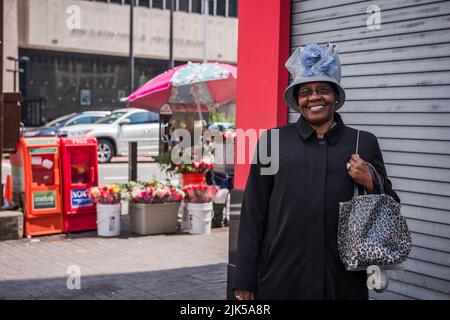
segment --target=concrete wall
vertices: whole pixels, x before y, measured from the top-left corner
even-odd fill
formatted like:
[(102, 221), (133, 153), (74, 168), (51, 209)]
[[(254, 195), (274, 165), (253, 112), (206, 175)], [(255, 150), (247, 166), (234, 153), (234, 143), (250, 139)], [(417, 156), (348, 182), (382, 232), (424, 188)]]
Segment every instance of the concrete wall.
[[(17, 0), (1, 0), (4, 1), (4, 55), (3, 68), (4, 66), (3, 75), (3, 92), (13, 92), (13, 73), (5, 71), (7, 69), (14, 69), (14, 62), (6, 59), (6, 57), (11, 56), (18, 59), (18, 34), (17, 11)], [(17, 76), (17, 87), (18, 85), (18, 74)]]
[[(127, 56), (129, 48), (129, 6), (85, 1), (61, 0), (19, 0), (20, 47), (111, 55)], [(140, 7), (135, 7), (134, 11), (135, 31), (135, 56), (145, 58), (167, 59), (169, 52), (169, 10), (152, 9)], [(179, 60), (190, 60), (197, 61), (203, 59), (204, 30), (204, 16), (194, 13), (174, 12), (174, 59)], [(236, 63), (237, 59), (237, 18), (228, 18), (217, 16), (208, 16), (208, 60)]]

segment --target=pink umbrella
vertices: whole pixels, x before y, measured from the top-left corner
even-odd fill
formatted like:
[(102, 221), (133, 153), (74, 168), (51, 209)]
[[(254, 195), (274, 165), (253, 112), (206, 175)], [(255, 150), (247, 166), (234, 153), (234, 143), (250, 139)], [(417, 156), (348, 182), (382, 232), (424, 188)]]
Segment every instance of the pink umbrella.
[(214, 104), (224, 104), (235, 98), (237, 75), (237, 67), (228, 64), (214, 63), (206, 63), (202, 64), (194, 63), (189, 63), (184, 65), (173, 68), (155, 77), (131, 94), (128, 98), (128, 106), (144, 108), (154, 112), (159, 112), (161, 106), (166, 103), (173, 105), (196, 105), (200, 111), (200, 105), (207, 106)]

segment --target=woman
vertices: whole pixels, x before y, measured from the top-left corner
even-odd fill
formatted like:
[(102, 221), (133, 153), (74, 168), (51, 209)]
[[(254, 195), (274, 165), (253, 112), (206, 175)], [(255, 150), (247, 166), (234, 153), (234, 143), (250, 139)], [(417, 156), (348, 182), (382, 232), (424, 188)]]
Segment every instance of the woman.
[(400, 202), (387, 176), (377, 138), (369, 132), (360, 131), (358, 154), (355, 153), (357, 136), (357, 130), (346, 126), (337, 111), (345, 103), (345, 91), (340, 85), (340, 66), (336, 46), (332, 44), (323, 45), (311, 44), (296, 50), (286, 64), (294, 79), (285, 92), (285, 99), (288, 105), (302, 114), (296, 123), (268, 131), (266, 137), (258, 143), (271, 139), (274, 130), (279, 130), (279, 171), (273, 175), (262, 175), (259, 170), (264, 166), (258, 161), (251, 167), (243, 199), (238, 240), (237, 262), (234, 285), (236, 298), (242, 300), (255, 299), (368, 299), (365, 271), (353, 272), (346, 271), (337, 251), (337, 234), (339, 203), (352, 199), (355, 183), (369, 193), (379, 193), (379, 187), (372, 177), (366, 161), (374, 166), (383, 183), (385, 192)]

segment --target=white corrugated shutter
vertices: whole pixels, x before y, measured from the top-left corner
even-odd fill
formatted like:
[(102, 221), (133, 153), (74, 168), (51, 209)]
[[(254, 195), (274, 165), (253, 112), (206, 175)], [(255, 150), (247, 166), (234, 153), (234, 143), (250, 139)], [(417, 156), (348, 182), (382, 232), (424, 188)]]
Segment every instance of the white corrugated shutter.
[[(372, 132), (378, 137), (389, 176), (402, 201), (402, 214), (408, 218), (414, 246), (403, 272), (390, 273), (389, 291), (382, 294), (371, 293), (371, 299), (450, 299), (450, 1), (411, 0), (345, 1), (314, 0), (306, 1), (292, 0), (291, 52), (300, 45), (315, 42), (331, 42), (339, 44), (342, 67), (342, 84), (346, 91), (347, 100), (340, 112), (347, 125)], [(381, 10), (381, 29), (371, 31), (367, 26), (367, 8), (371, 5), (378, 5)], [(296, 121), (299, 115), (291, 112), (288, 117), (290, 122)]]

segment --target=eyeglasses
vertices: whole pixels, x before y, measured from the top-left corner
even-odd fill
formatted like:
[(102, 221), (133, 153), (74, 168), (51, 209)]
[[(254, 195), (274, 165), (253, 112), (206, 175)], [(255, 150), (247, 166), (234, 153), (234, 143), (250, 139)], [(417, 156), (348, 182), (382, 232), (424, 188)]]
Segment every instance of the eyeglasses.
[(303, 98), (308, 97), (309, 97), (315, 92), (319, 95), (323, 96), (324, 95), (328, 95), (333, 92), (333, 88), (329, 86), (321, 86), (323, 87), (319, 87), (315, 90), (313, 90), (309, 88), (300, 89), (298, 92), (298, 95)]

